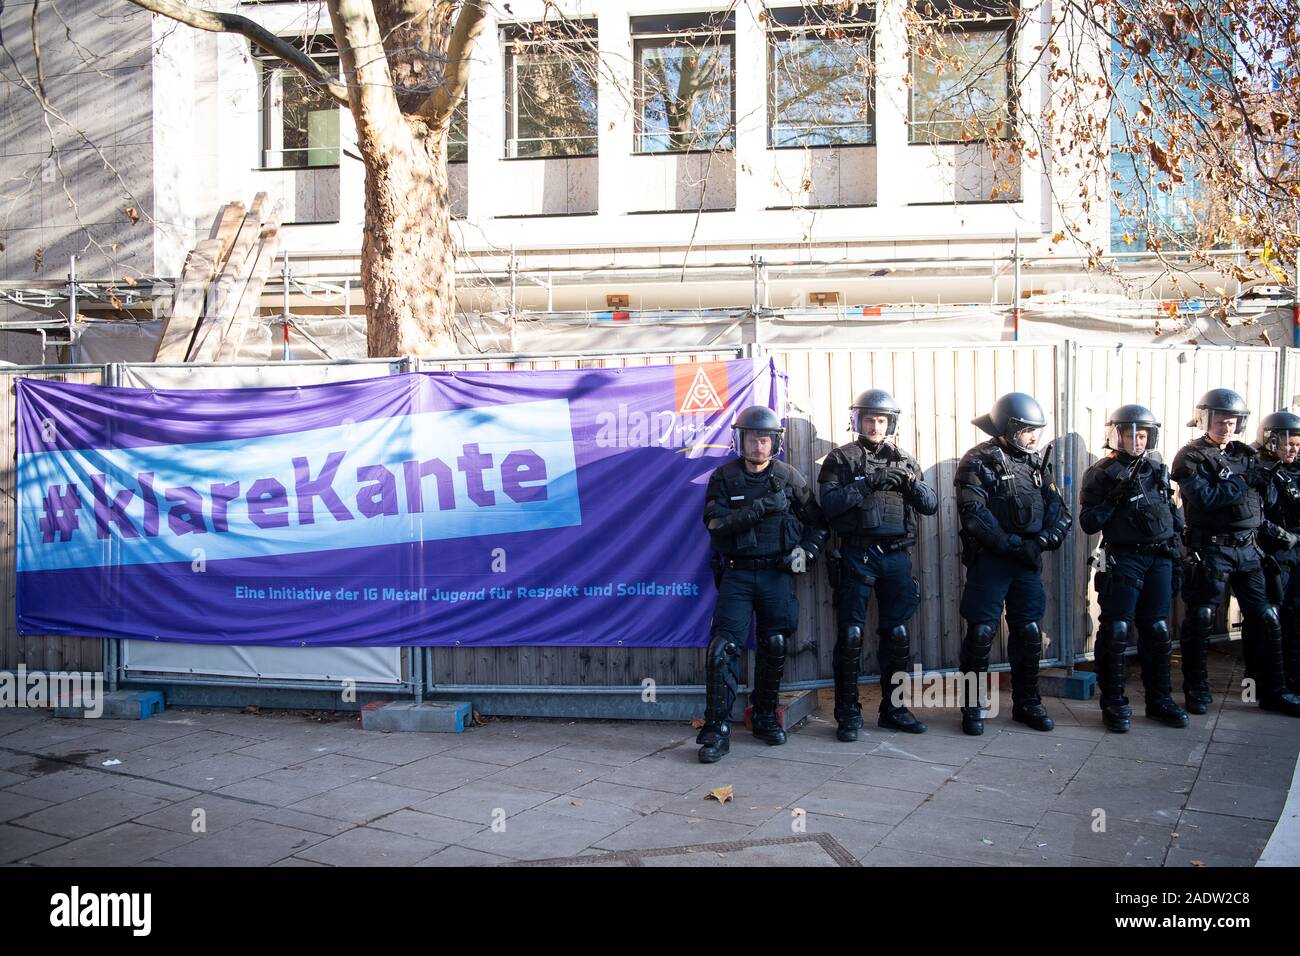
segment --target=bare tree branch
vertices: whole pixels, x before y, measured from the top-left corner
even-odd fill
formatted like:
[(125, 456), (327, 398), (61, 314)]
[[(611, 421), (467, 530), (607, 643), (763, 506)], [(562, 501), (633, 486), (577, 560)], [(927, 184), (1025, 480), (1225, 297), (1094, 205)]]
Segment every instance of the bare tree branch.
[(356, 123), (359, 137), (371, 143), (388, 141), (397, 131), (406, 129), (406, 123), (400, 112), (392, 80), (392, 75), (373, 7), (369, 0), (328, 0), (327, 4), (338, 45), (340, 58), (345, 74), (349, 79), (347, 86), (349, 97), (347, 102)]
[(459, 15), (446, 49), (445, 70), (442, 84), (421, 103), (415, 112), (429, 121), (431, 125), (440, 130), (445, 130), (450, 124), (452, 114), (463, 95), (468, 81), (470, 66), (470, 54), (485, 25), (486, 6), (482, 0), (468, 0)]
[(127, 0), (133, 4), (152, 13), (162, 15), (196, 29), (212, 32), (240, 34), (265, 52), (280, 58), (293, 65), (309, 80), (328, 92), (334, 99), (345, 106), (350, 105), (347, 87), (335, 77), (328, 74), (307, 54), (282, 38), (276, 36), (252, 20), (241, 15), (201, 10), (175, 0)]
[(38, 22), (38, 13), (40, 0), (33, 0), (31, 18), (32, 45), (35, 63), (36, 75), (36, 86), (42, 98), (47, 98), (45, 86), (39, 39)]

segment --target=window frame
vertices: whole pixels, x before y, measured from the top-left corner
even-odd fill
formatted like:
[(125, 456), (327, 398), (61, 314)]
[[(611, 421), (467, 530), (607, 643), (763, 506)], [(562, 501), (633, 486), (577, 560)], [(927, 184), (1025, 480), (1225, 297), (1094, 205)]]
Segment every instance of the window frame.
[[(1006, 53), (1002, 60), (1006, 66), (1006, 101), (1007, 119), (1004, 134), (952, 139), (936, 137), (916, 138), (918, 129), (928, 129), (935, 124), (915, 119), (915, 104), (916, 94), (915, 71), (918, 61), (910, 41), (908, 47), (908, 102), (907, 121), (909, 146), (932, 146), (993, 144), (1009, 140), (1019, 120), (1019, 109), (1015, 70), (1018, 62), (1018, 48), (1021, 29), (1019, 21), (1009, 14), (986, 21), (973, 16), (949, 21), (940, 32), (946, 34), (1000, 33), (1005, 37)], [(958, 10), (971, 14), (986, 12), (977, 0), (954, 0), (943, 5), (945, 10)], [(927, 7), (934, 9), (927, 1)]]
[(874, 67), (876, 32), (873, 11), (858, 19), (840, 17), (808, 23), (808, 14), (817, 12), (817, 8), (794, 8), (788, 11), (771, 9), (767, 11), (770, 25), (767, 30), (767, 148), (773, 150), (798, 149), (841, 149), (871, 147), (877, 146), (876, 109), (876, 86), (874, 73), (866, 82), (869, 110), (863, 122), (856, 124), (846, 124), (847, 128), (867, 128), (870, 134), (869, 141), (858, 143), (818, 144), (803, 143), (779, 145), (776, 141), (776, 135), (779, 128), (776, 86), (778, 78), (776, 67), (778, 42), (806, 36), (816, 39), (819, 32), (829, 29), (842, 30), (860, 37), (867, 49), (870, 62)]
[[(255, 169), (261, 171), (328, 169), (340, 168), (343, 149), (341, 116), (339, 126), (339, 141), (334, 162), (314, 165), (270, 165), (267, 161), (268, 153), (279, 153), (282, 161), (287, 150), (282, 146), (274, 149), (268, 144), (274, 141), (274, 125), (279, 124), (281, 142), (283, 138), (284, 103), (283, 77), (287, 72), (296, 75), (304, 82), (308, 82), (293, 65), (278, 57), (254, 53), (258, 77), (258, 143)], [(340, 77), (341, 63), (333, 37), (324, 33), (308, 37), (296, 36), (279, 38), (297, 46), (328, 73), (332, 67), (334, 77)], [(342, 111), (342, 106), (329, 97), (330, 102), (337, 113)], [(307, 152), (313, 147), (305, 147), (299, 151)], [(279, 93), (278, 97), (274, 96), (273, 89)], [(280, 105), (274, 105), (277, 97)]]
[[(557, 156), (518, 155), (517, 145), (521, 140), (514, 134), (518, 132), (519, 105), (515, 45), (520, 44), (531, 47), (550, 48), (580, 47), (594, 55), (598, 55), (597, 36), (597, 21), (593, 18), (564, 22), (564, 36), (538, 38), (529, 36), (530, 29), (538, 24), (506, 24), (502, 26), (500, 35), (504, 45), (503, 57), (504, 83), (503, 111), (504, 115), (503, 159), (510, 161), (519, 160), (592, 158), (599, 156), (599, 119), (595, 122), (590, 140), (590, 150)], [(599, 92), (597, 87), (596, 94), (598, 104)]]
[[(447, 129), (447, 136), (446, 147), (448, 164), (464, 164), (469, 162), (469, 121), (468, 112), (469, 90), (467, 85), (459, 102), (453, 111), (453, 115)], [(454, 158), (452, 154), (453, 148), (462, 142), (454, 137), (455, 128), (458, 116), (463, 116), (465, 124), (465, 136), (463, 143), (465, 154), (463, 158)]]
[[(635, 16), (630, 18), (633, 68), (634, 136), (632, 156), (648, 156), (704, 154), (736, 151), (736, 53), (734, 13), (717, 12), (704, 14), (663, 16)], [(648, 134), (645, 127), (645, 101), (643, 89), (642, 51), (650, 44), (660, 44), (665, 41), (682, 40), (695, 36), (705, 38), (707, 44), (721, 50), (724, 45), (728, 52), (728, 104), (727, 121), (719, 142), (713, 146), (682, 149), (644, 149), (644, 141), (651, 136), (673, 134)], [(722, 144), (722, 138), (731, 140), (727, 146)]]

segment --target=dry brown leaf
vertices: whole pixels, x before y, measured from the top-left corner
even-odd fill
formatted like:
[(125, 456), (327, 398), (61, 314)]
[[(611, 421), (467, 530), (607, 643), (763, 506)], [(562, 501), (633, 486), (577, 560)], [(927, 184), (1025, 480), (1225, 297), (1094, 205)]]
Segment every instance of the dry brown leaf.
[(724, 804), (733, 798), (733, 788), (730, 784), (726, 786), (720, 787), (711, 790), (705, 797), (706, 800), (710, 798), (716, 799), (720, 804)]
[(1190, 861), (1192, 867), (1206, 867), (1207, 865), (1203, 861), (1197, 860)]
[(139, 220), (139, 215), (137, 210), (134, 206), (129, 206), (124, 209), (124, 213), (134, 226)]
[(690, 727), (693, 729), (699, 729), (703, 728), (704, 724), (704, 720), (701, 718), (692, 718), (690, 721)]

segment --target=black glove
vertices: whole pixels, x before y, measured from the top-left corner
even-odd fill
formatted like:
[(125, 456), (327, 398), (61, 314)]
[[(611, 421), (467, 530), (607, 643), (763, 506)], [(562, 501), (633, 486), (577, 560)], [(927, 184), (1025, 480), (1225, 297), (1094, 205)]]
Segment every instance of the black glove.
[(912, 474), (905, 468), (897, 466), (891, 466), (884, 471), (894, 479), (894, 486), (902, 490), (908, 489), (913, 482)]
[(880, 468), (859, 479), (864, 493), (888, 489), (895, 486), (895, 480), (888, 468)]
[(776, 514), (786, 512), (789, 507), (789, 499), (784, 490), (756, 500), (751, 506), (758, 517), (763, 517), (769, 514)]
[(1038, 539), (1023, 540), (1015, 556), (1023, 563), (1031, 569), (1036, 570), (1040, 569), (1040, 560), (1043, 549), (1042, 543)]
[(1253, 463), (1248, 469), (1245, 475), (1245, 480), (1248, 487), (1261, 491), (1266, 488), (1271, 478), (1271, 472), (1266, 468), (1257, 463)]
[(1053, 551), (1059, 548), (1064, 540), (1064, 535), (1056, 528), (1043, 529), (1045, 530), (1037, 537), (1041, 546), (1041, 550), (1048, 551)]
[(1140, 485), (1136, 478), (1126, 478), (1116, 486), (1108, 497), (1110, 503), (1117, 506), (1127, 502), (1141, 493)]

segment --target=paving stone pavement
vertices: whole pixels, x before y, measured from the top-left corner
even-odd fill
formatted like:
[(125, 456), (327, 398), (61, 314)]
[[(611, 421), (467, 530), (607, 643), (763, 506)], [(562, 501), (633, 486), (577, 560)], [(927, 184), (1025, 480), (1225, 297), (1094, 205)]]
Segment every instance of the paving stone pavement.
[[(1217, 690), (1214, 709), (1180, 732), (1146, 721), (1136, 667), (1127, 685), (1136, 716), (1130, 734), (1106, 733), (1095, 701), (1047, 700), (1058, 731), (1042, 734), (1009, 721), (1009, 705), (979, 738), (963, 736), (956, 710), (920, 709), (931, 731), (918, 737), (879, 730), (871, 720), (857, 744), (836, 743), (829, 699), (781, 748), (766, 747), (737, 727), (730, 755), (711, 767), (697, 763), (693, 729), (681, 723), (497, 719), (458, 735), (365, 733), (351, 716), (323, 722), (301, 713), (175, 708), (147, 721), (59, 721), (47, 711), (0, 709), (0, 865), (443, 866), (541, 865), (623, 867), (697, 866), (998, 865), (1252, 866), (1258, 861), (1286, 804), (1300, 746), (1300, 721), (1266, 713), (1224, 692), (1240, 685), (1241, 663), (1229, 653), (1214, 653), (1212, 674)], [(864, 686), (864, 712), (874, 714), (874, 691)], [(733, 797), (721, 804), (709, 792), (727, 785)]]

